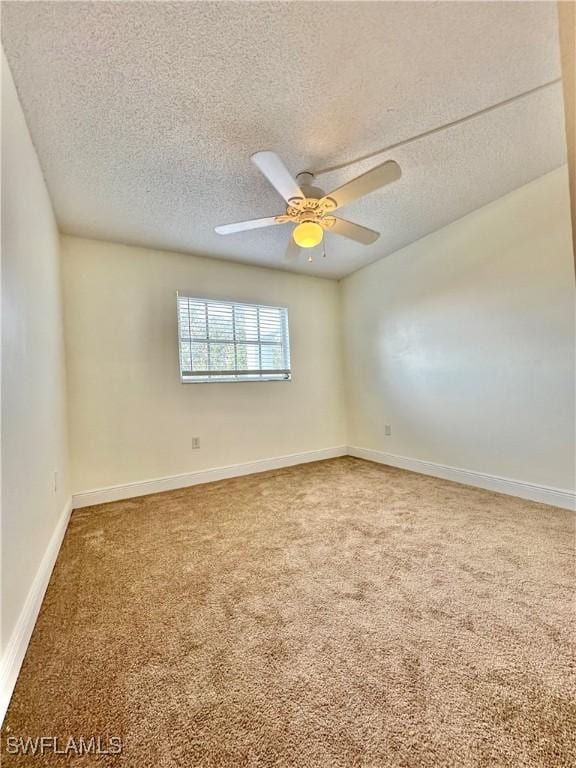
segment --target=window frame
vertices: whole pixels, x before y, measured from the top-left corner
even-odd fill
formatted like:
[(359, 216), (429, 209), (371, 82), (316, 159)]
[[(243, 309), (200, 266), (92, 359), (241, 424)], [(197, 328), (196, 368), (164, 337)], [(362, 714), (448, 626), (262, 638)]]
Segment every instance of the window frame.
[[(284, 306), (263, 304), (249, 301), (221, 298), (214, 298), (176, 291), (178, 362), (180, 374), (180, 384), (202, 384), (272, 382), (290, 382), (292, 378), (289, 318), (288, 308)], [(235, 307), (281, 310), (284, 318), (284, 326), (282, 342), (266, 341), (242, 341), (238, 341), (235, 337), (235, 333), (233, 339), (210, 339), (208, 325), (206, 327), (206, 339), (198, 339), (199, 343), (244, 344), (251, 345), (259, 349), (261, 354), (262, 347), (271, 346), (281, 346), (288, 364), (288, 368), (278, 369), (269, 369), (224, 371), (220, 374), (200, 371), (184, 373), (182, 365), (181, 348), (182, 339), (181, 332), (180, 299), (186, 299), (207, 304), (221, 304), (232, 308), (233, 318)]]

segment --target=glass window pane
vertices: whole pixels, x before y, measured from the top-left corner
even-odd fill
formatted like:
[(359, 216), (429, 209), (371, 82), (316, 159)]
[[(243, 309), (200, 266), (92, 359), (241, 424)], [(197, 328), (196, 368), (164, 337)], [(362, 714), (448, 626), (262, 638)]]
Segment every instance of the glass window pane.
[(262, 370), (281, 369), (284, 367), (282, 351), (281, 345), (263, 345), (261, 354), (262, 364)]
[(260, 365), (259, 358), (259, 346), (256, 344), (237, 344), (237, 352), (238, 370), (258, 370)]
[(230, 370), (235, 370), (234, 344), (226, 343), (210, 343), (210, 369), (215, 371)]
[(231, 340), (234, 338), (233, 333), (232, 306), (223, 304), (208, 304), (208, 322), (209, 338), (219, 340)]
[(208, 346), (206, 343), (198, 342), (193, 342), (191, 345), (191, 352), (192, 366), (191, 370), (196, 371), (203, 371), (208, 370)]
[(192, 362), (191, 347), (190, 342), (182, 341), (180, 345), (180, 357), (181, 371), (188, 371), (192, 370)]
[(258, 341), (258, 325), (257, 308), (252, 306), (235, 305), (234, 309), (236, 330), (236, 339), (239, 341)]
[(207, 334), (206, 321), (206, 315), (204, 305), (197, 302), (190, 303), (189, 316), (189, 327), (192, 338), (201, 339), (206, 338)]
[(267, 341), (282, 342), (282, 329), (281, 310), (272, 308), (264, 308), (260, 310), (260, 341)]
[(205, 308), (197, 302), (184, 300), (180, 302), (179, 309), (179, 323), (181, 338), (186, 339), (194, 338), (199, 339), (206, 338)]

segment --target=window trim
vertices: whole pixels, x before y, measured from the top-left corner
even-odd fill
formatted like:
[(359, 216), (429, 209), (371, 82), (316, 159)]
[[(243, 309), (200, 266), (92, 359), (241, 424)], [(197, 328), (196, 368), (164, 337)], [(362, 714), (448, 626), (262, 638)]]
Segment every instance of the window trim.
[[(253, 302), (209, 297), (176, 291), (178, 362), (181, 384), (220, 383), (291, 382), (292, 376), (288, 308), (284, 306), (260, 304)], [(195, 343), (234, 344), (236, 356), (238, 342), (244, 345), (252, 345), (258, 348), (260, 361), (262, 347), (269, 346), (279, 346), (286, 350), (287, 354), (289, 367), (285, 369), (269, 369), (210, 371), (183, 371), (181, 361), (181, 341), (180, 299), (188, 299), (209, 304), (220, 304), (228, 306), (252, 307), (258, 310), (258, 339), (237, 341), (236, 339), (214, 339), (208, 336), (208, 323), (206, 322), (207, 339), (194, 339)], [(282, 342), (260, 340), (259, 309), (267, 309), (282, 310), (285, 314), (285, 332)], [(235, 312), (232, 311), (233, 331), (235, 338)]]

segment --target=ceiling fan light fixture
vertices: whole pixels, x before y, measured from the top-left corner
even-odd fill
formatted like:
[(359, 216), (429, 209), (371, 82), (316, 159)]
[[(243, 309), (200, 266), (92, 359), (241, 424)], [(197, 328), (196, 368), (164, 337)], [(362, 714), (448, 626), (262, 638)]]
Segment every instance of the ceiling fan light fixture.
[(297, 225), (293, 231), (293, 238), (297, 245), (303, 248), (311, 248), (316, 246), (323, 241), (324, 230), (318, 223), (310, 221), (306, 221)]

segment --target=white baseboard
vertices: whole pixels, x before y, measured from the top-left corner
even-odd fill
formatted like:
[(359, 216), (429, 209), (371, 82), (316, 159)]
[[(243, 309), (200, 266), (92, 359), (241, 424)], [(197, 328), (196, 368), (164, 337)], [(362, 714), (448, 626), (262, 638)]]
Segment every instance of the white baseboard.
[(305, 452), (177, 475), (80, 492), (73, 495), (71, 504), (74, 509), (211, 482), (316, 461), (348, 455), (472, 486), (576, 511), (576, 494), (568, 490), (545, 486), (411, 458), (355, 446), (337, 446), (331, 448)]
[(330, 448), (310, 451), (205, 470), (102, 488), (73, 494), (72, 501), (74, 509), (145, 495), (178, 489), (186, 487), (285, 467), (343, 456), (348, 452), (347, 446), (338, 446)]
[(3, 720), (15, 686), (16, 682), (43, 600), (61, 545), (69, 520), (72, 509), (72, 503), (70, 499), (64, 507), (37, 571), (36, 575), (9, 641), (0, 661), (0, 725)]
[(561, 489), (524, 482), (421, 460), (354, 446), (348, 446), (349, 455), (383, 464), (472, 486), (554, 506), (576, 511), (576, 494), (568, 490)]

